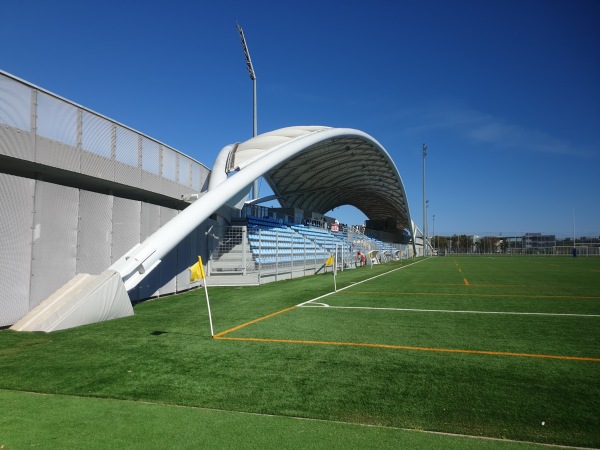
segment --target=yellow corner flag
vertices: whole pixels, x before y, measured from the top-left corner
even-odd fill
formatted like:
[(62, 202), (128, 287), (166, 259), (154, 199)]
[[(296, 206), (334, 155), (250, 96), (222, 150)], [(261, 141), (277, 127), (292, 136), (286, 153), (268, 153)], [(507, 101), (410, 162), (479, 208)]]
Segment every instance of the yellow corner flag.
[[(190, 270), (190, 283), (201, 279), (205, 279), (205, 274), (202, 262), (201, 256), (198, 256), (198, 262), (192, 266), (187, 269)], [(214, 335), (214, 330), (212, 320), (212, 318), (206, 280), (203, 284), (206, 297), (210, 327), (211, 337), (215, 336)]]
[(334, 254), (331, 254), (329, 258), (326, 260), (325, 264), (326, 266), (330, 266), (334, 265)]
[(189, 267), (190, 273), (190, 282), (193, 282), (205, 278), (205, 275), (202, 262), (201, 256), (198, 256), (198, 262), (193, 265), (194, 266)]

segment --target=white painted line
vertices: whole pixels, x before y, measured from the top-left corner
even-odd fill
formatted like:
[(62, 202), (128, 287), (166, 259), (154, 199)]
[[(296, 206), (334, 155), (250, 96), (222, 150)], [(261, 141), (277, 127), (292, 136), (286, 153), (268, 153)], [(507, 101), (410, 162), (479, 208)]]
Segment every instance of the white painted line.
[(317, 300), (324, 298), (347, 289), (363, 283), (374, 279), (405, 268), (421, 262), (426, 260), (424, 259), (417, 261), (407, 265), (393, 269), (389, 271), (358, 282), (356, 282), (345, 287), (337, 290), (338, 291), (333, 291), (318, 297), (312, 299), (295, 306), (302, 307)]
[[(418, 312), (452, 313), (473, 314), (487, 314), (510, 315), (525, 315), (548, 316), (560, 316), (583, 317), (600, 317), (600, 315), (586, 314), (556, 313), (526, 312), (514, 312), (492, 311), (482, 311), (460, 310), (447, 310), (425, 309), (401, 308), (375, 307), (347, 306), (335, 306), (327, 305), (327, 307), (334, 309), (348, 309), (371, 310), (384, 310), (395, 311)], [(298, 307), (323, 307), (317, 303), (315, 304), (306, 304), (298, 305)]]

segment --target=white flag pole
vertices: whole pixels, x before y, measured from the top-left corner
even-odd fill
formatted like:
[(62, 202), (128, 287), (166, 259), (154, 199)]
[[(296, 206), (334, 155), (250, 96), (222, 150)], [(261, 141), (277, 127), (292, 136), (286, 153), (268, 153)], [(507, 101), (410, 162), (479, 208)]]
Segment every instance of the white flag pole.
[(335, 254), (333, 267), (334, 275), (334, 291), (337, 292), (336, 278), (337, 270), (337, 259), (338, 249), (338, 245), (336, 242), (335, 249)]
[(208, 310), (209, 320), (210, 325), (211, 337), (215, 336), (214, 335), (213, 325), (211, 311), (208, 293), (207, 288), (206, 277), (204, 277), (203, 280), (204, 289), (205, 293), (207, 306)]

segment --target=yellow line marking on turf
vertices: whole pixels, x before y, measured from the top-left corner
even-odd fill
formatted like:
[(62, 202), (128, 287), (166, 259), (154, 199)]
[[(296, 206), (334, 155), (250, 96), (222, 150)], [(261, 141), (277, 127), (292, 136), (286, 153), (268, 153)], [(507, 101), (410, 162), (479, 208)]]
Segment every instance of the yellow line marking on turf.
[(402, 350), (424, 351), (431, 352), (454, 353), (500, 356), (522, 357), (546, 359), (551, 359), (577, 361), (581, 361), (600, 362), (600, 358), (554, 355), (534, 354), (507, 352), (474, 350), (454, 349), (420, 347), (396, 345), (363, 343), (328, 341), (294, 340), (288, 339), (277, 339), (257, 338), (247, 337), (249, 338), (222, 337), (215, 334), (215, 339), (224, 340), (275, 343), (285, 343), (311, 345), (331, 345), (338, 346), (361, 347)]
[(275, 316), (283, 313), (297, 308), (297, 306), (293, 306), (279, 311), (260, 318), (256, 319), (237, 326), (216, 334), (214, 336), (215, 339), (219, 339), (226, 334), (236, 331), (247, 326), (258, 322)]
[(403, 266), (402, 266), (355, 283), (340, 289), (325, 294), (302, 303), (279, 311), (268, 315), (245, 323), (221, 332), (214, 335), (213, 338), (220, 339), (225, 335), (260, 321), (264, 320), (305, 305), (320, 299), (340, 292), (360, 284), (402, 269), (407, 268), (425, 260), (419, 260)]
[(469, 283), (467, 279), (465, 277), (464, 280), (464, 284), (467, 286), (469, 286)]
[[(537, 289), (539, 288), (525, 285), (511, 285), (489, 284), (481, 284), (477, 283), (476, 286), (479, 287), (495, 287), (506, 288), (510, 287), (525, 288)], [(447, 284), (439, 283), (415, 283), (415, 285), (422, 286), (432, 286), (436, 287), (447, 286), (462, 286), (462, 283), (445, 283)]]
[(424, 292), (400, 292), (390, 291), (386, 292), (380, 291), (346, 291), (342, 292), (337, 292), (342, 294), (351, 295), (410, 295), (433, 296), (466, 296), (489, 297), (507, 297), (530, 298), (554, 298), (577, 299), (600, 299), (600, 296), (586, 296), (536, 295), (524, 295), (512, 293), (504, 294), (480, 293), (446, 293)]

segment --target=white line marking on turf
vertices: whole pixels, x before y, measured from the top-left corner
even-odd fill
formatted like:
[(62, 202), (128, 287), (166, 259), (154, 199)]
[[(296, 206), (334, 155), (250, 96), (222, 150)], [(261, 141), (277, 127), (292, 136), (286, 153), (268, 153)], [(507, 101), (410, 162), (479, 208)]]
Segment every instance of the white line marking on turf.
[[(584, 317), (600, 317), (600, 315), (586, 314), (556, 313), (526, 312), (514, 312), (492, 311), (482, 311), (460, 310), (448, 310), (426, 309), (401, 308), (379, 307), (344, 306), (335, 306), (327, 305), (327, 307), (334, 309), (350, 309), (373, 310), (407, 311), (408, 312), (426, 312), (449, 313), (478, 314), (492, 314), (515, 315), (528, 315), (551, 316), (561, 316)], [(312, 303), (314, 304), (298, 305), (300, 307), (321, 307), (319, 303)]]
[(295, 306), (302, 307), (317, 300), (327, 297), (336, 293), (347, 289), (363, 283), (371, 280), (408, 267), (426, 260), (427, 259), (423, 259), (406, 265), (372, 277), (352, 284), (343, 288), (328, 293), (312, 299)]

